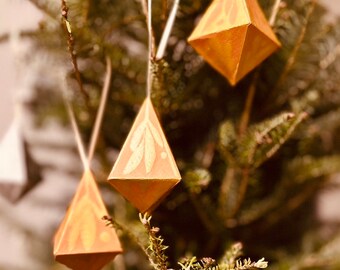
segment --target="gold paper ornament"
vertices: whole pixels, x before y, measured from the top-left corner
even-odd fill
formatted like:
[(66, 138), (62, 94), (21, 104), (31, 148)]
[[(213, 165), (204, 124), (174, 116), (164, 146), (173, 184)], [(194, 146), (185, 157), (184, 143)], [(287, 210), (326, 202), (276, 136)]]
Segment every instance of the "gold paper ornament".
[(212, 66), (219, 72), (227, 78), (232, 85), (234, 85), (264, 60), (281, 46), (265, 17), (259, 5), (256, 0), (214, 0), (207, 10), (189, 38), (188, 41), (193, 48)]
[(76, 193), (64, 219), (61, 224), (55, 236), (54, 243), (54, 254), (57, 261), (75, 270), (99, 270), (110, 261), (118, 254), (122, 253), (122, 249), (118, 238), (113, 228), (106, 226), (101, 217), (109, 215), (108, 214), (99, 192), (98, 188), (91, 171), (87, 170), (84, 173)]
[(153, 210), (175, 185), (180, 181), (181, 177), (171, 151), (150, 99), (148, 96), (145, 100), (137, 116), (129, 134), (116, 161), (108, 179), (109, 183), (137, 208), (141, 212), (149, 212)]

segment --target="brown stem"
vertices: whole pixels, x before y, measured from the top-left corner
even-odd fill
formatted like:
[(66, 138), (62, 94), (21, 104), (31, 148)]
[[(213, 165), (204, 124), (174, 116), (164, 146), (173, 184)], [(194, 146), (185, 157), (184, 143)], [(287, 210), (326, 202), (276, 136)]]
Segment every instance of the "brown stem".
[(235, 168), (231, 167), (228, 167), (226, 170), (225, 175), (222, 182), (220, 189), (219, 200), (219, 209), (221, 217), (227, 217), (231, 216), (226, 212), (228, 212), (226, 208), (226, 201), (228, 197), (229, 199), (229, 195), (231, 188), (232, 184), (235, 179)]
[(239, 192), (236, 204), (231, 213), (231, 216), (235, 216), (238, 211), (240, 208), (244, 199), (247, 189), (249, 181), (249, 173), (250, 175), (249, 169), (245, 168), (247, 169), (243, 169), (242, 173), (242, 177), (241, 182), (239, 188)]
[[(258, 68), (255, 72), (253, 79), (249, 88), (248, 92), (244, 109), (242, 113), (239, 128), (239, 137), (241, 137), (245, 134), (249, 124), (250, 116), (252, 110), (254, 99), (256, 92), (256, 85), (258, 81), (260, 73)], [(247, 189), (249, 181), (249, 170), (248, 168), (244, 168), (243, 170), (242, 168), (242, 177), (241, 182), (239, 187), (239, 191), (235, 207), (232, 209), (231, 214), (232, 218), (235, 215), (241, 206), (245, 196)]]
[(162, 24), (162, 28), (164, 29), (167, 19), (168, 15), (167, 9), (168, 5), (168, 0), (162, 0), (162, 12), (161, 16)]
[(244, 135), (244, 134), (247, 129), (249, 123), (250, 115), (252, 108), (253, 103), (256, 91), (256, 84), (259, 77), (259, 73), (260, 72), (256, 71), (251, 84), (249, 88), (248, 92), (244, 109), (242, 113), (242, 114), (239, 127), (239, 135), (240, 137)]
[(65, 0), (62, 0), (61, 5), (62, 23), (64, 27), (63, 27), (67, 35), (68, 47), (68, 48), (71, 58), (76, 78), (80, 91), (84, 97), (86, 104), (88, 108), (90, 107), (89, 102), (89, 96), (87, 92), (85, 91), (81, 78), (80, 72), (78, 67), (77, 58), (76, 52), (74, 46), (75, 43), (73, 35), (71, 30), (71, 26), (68, 20), (68, 8)]

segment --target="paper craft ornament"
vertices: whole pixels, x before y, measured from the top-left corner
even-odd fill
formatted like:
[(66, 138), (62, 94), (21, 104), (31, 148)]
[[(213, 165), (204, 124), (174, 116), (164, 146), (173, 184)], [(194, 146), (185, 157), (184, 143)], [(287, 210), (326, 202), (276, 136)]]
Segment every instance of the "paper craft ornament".
[(99, 270), (110, 261), (118, 254), (122, 253), (122, 249), (118, 238), (114, 229), (105, 225), (102, 217), (108, 214), (99, 192), (98, 188), (91, 171), (87, 170), (84, 173), (76, 193), (64, 219), (61, 224), (55, 236), (54, 243), (54, 256), (57, 261), (75, 270)]
[(129, 134), (115, 163), (108, 180), (110, 184), (138, 209), (142, 213), (152, 211), (179, 181), (181, 177), (171, 151), (164, 134), (150, 99), (148, 96), (145, 100), (137, 116)]
[(189, 38), (188, 41), (193, 48), (212, 66), (219, 72), (227, 78), (232, 85), (234, 85), (264, 60), (281, 46), (265, 17), (259, 5), (256, 0), (214, 0), (207, 10)]
[(20, 198), (32, 187), (41, 180), (38, 167), (37, 165), (30, 157), (23, 141), (18, 118), (15, 114), (15, 107), (12, 96), (10, 91), (2, 91), (0, 101), (0, 182), (0, 193), (11, 202), (15, 202)]

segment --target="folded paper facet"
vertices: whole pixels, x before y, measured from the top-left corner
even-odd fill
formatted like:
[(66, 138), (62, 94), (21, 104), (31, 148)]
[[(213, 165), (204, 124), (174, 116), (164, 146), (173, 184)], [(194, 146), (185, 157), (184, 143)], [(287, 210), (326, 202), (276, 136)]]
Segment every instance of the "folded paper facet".
[(13, 98), (12, 100), (11, 91), (4, 91), (1, 93), (0, 106), (0, 166), (0, 194), (10, 201), (15, 202), (20, 198), (41, 179), (38, 168), (36, 164), (29, 155), (22, 137), (18, 117), (15, 116)]
[(116, 161), (108, 179), (109, 183), (137, 208), (141, 212), (149, 212), (154, 209), (176, 184), (180, 181), (181, 177), (171, 151), (152, 104), (149, 98), (146, 98), (139, 112), (128, 136)]
[(99, 192), (97, 185), (91, 172), (85, 171), (72, 202), (55, 236), (54, 243), (54, 256), (57, 261), (75, 270), (99, 270), (110, 261), (118, 254), (123, 252), (118, 238), (113, 228), (106, 226), (102, 218), (108, 214)]
[(207, 10), (189, 38), (188, 41), (193, 48), (212, 66), (229, 80), (232, 85), (234, 85), (281, 46), (265, 17), (261, 9), (256, 0), (214, 0)]

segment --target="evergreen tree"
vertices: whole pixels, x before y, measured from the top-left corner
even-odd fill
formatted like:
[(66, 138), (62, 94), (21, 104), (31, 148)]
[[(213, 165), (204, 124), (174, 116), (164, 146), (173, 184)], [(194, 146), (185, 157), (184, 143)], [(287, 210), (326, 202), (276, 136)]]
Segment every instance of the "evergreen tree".
[[(113, 219), (107, 218), (108, 224), (119, 228), (124, 248), (129, 256), (125, 256), (127, 269), (149, 269), (143, 251), (145, 251), (155, 269), (215, 269), (219, 263), (219, 269), (250, 269), (267, 267), (265, 262), (236, 261), (241, 254), (240, 240), (243, 244), (245, 255), (257, 260), (263, 257), (270, 261), (271, 269), (307, 269), (327, 267), (338, 269), (340, 259), (326, 251), (332, 239), (339, 239), (340, 235), (335, 233), (325, 240), (316, 233), (318, 227), (314, 217), (314, 200), (316, 193), (328, 183), (331, 175), (340, 170), (339, 142), (340, 112), (339, 75), (340, 69), (339, 52), (340, 30), (327, 22), (325, 10), (314, 0), (259, 1), (267, 17), (275, 16), (273, 27), (283, 47), (233, 87), (219, 74), (201, 59), (186, 41), (198, 20), (211, 2), (206, 0), (182, 0), (164, 58), (151, 63), (154, 76), (152, 98), (183, 178), (181, 182), (154, 212), (152, 221), (159, 227), (163, 242), (147, 216), (141, 216), (146, 233), (135, 210), (110, 188), (110, 194), (116, 198), (115, 203), (109, 206)], [(60, 88), (60, 72), (67, 76), (73, 105), (84, 141), (89, 140), (99, 102), (105, 71), (105, 57), (110, 58), (112, 65), (111, 88), (95, 158), (97, 162), (93, 169), (99, 180), (105, 180), (113, 165), (115, 153), (120, 150), (145, 95), (146, 73), (148, 57), (148, 35), (141, 0), (68, 0), (62, 14), (59, 1), (31, 0), (46, 15), (38, 31), (30, 34), (36, 47), (35, 54), (45, 56), (50, 65), (51, 80), (41, 78), (36, 85), (36, 99), (33, 107), (38, 123), (43, 124), (45, 119), (55, 117), (67, 125), (68, 121)], [(173, 1), (153, 1), (152, 15), (155, 44), (160, 41)], [(307, 258), (302, 243), (309, 232), (315, 232)], [(65, 18), (71, 30), (72, 35), (65, 28)], [(133, 262), (128, 260), (130, 255), (137, 259)], [(144, 247), (150, 249), (140, 249), (138, 243)], [(116, 209), (125, 209), (123, 214)], [(279, 2), (279, 10), (274, 9)]]

